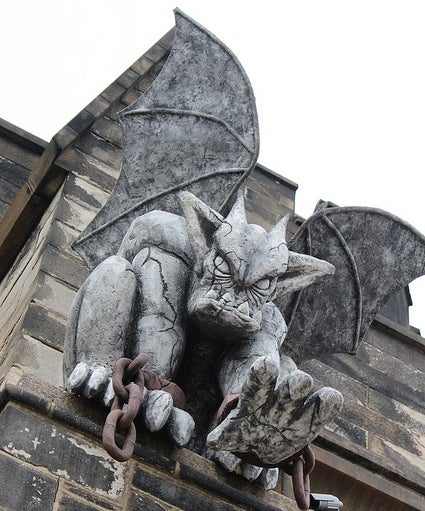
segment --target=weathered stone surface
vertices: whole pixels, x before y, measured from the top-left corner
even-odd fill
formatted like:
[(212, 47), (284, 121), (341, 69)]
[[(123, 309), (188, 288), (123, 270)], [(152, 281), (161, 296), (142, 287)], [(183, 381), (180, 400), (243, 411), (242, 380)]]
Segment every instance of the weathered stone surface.
[[(319, 285), (302, 292), (296, 301), (293, 297), (278, 304), (290, 324), (284, 352), (298, 361), (327, 353), (344, 352), (354, 353), (378, 311), (388, 300), (390, 296), (424, 273), (425, 247), (425, 238), (411, 226), (389, 213), (375, 209), (350, 207), (344, 208), (331, 207), (319, 211), (303, 224), (289, 244), (291, 250), (310, 254), (331, 262), (338, 270), (332, 280), (324, 281)], [(313, 315), (312, 310), (321, 312)]]
[(77, 496), (77, 498), (82, 499), (97, 506), (102, 509), (116, 511), (120, 506), (116, 506), (110, 502), (93, 492), (92, 492), (90, 488), (86, 489), (76, 484), (71, 483), (67, 481), (63, 481), (63, 492), (69, 495), (72, 499), (72, 496)]
[[(123, 171), (111, 198), (85, 234), (76, 242), (76, 246), (93, 267), (107, 256), (115, 253), (128, 226), (135, 217), (153, 209), (162, 209), (175, 213), (179, 211), (174, 192), (185, 186), (218, 210), (230, 198), (242, 177), (253, 169), (258, 151), (258, 130), (253, 92), (243, 70), (227, 49), (205, 30), (179, 11), (176, 11), (176, 35), (171, 56), (151, 87), (127, 109), (122, 114), (124, 134)], [(109, 164), (112, 150), (103, 158), (102, 143), (96, 147), (96, 157)], [(93, 148), (85, 148), (80, 141), (78, 148), (93, 155)], [(105, 251), (105, 244), (112, 247), (112, 251)], [(162, 129), (156, 130), (159, 122)]]
[(95, 507), (86, 502), (73, 498), (70, 496), (65, 494), (60, 497), (58, 510), (61, 511), (98, 511), (99, 507)]
[(160, 499), (181, 509), (195, 509), (201, 511), (234, 511), (234, 507), (226, 503), (210, 499), (206, 500), (203, 494), (187, 487), (168, 478), (162, 477), (158, 474), (153, 474), (145, 470), (141, 467), (137, 467), (134, 475), (133, 482), (134, 486), (139, 489), (159, 498)]
[[(34, 468), (34, 466), (29, 464), (24, 464), (11, 456), (0, 453), (0, 472), (2, 475), (0, 494), (0, 506), (3, 511), (44, 511), (52, 509), (56, 494), (58, 484), (56, 478)], [(15, 424), (10, 427), (15, 428)]]
[(113, 188), (120, 172), (115, 168), (101, 162), (95, 158), (73, 147), (69, 147), (63, 152), (62, 152), (57, 161), (61, 166), (75, 175), (84, 178), (104, 190), (110, 192)]
[(128, 505), (127, 511), (138, 511), (142, 509), (145, 511), (178, 511), (178, 508), (170, 505), (166, 504), (158, 499), (153, 498), (141, 493), (133, 491), (130, 497)]
[(65, 332), (66, 322), (64, 318), (51, 312), (43, 307), (34, 303), (31, 303), (26, 313), (22, 328), (23, 333), (27, 334), (57, 349), (63, 349), (63, 343), (65, 336)]
[(109, 457), (101, 447), (78, 437), (62, 426), (45, 421), (39, 416), (20, 409), (13, 405), (7, 405), (0, 415), (1, 428), (0, 445), (2, 450), (20, 459), (30, 462), (34, 465), (47, 467), (52, 473), (92, 489), (101, 495), (116, 499), (121, 496), (125, 485), (126, 465), (117, 463)]

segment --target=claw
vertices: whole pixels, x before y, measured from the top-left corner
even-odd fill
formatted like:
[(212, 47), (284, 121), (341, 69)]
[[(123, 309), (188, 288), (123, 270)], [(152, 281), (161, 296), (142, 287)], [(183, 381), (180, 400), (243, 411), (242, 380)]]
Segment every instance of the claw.
[(279, 367), (275, 363), (270, 357), (259, 357), (255, 362), (251, 368), (251, 376), (255, 377), (260, 385), (265, 385), (277, 379), (279, 371)]
[(70, 375), (66, 383), (66, 390), (73, 392), (78, 392), (79, 390), (84, 384), (90, 373), (90, 368), (85, 362), (81, 362), (76, 365), (74, 369)]
[(344, 399), (341, 393), (334, 389), (329, 387), (324, 387), (314, 394), (316, 397), (316, 411), (317, 417), (321, 423), (331, 420), (340, 412), (343, 406)]
[(160, 390), (154, 390), (152, 391), (146, 392), (147, 398), (143, 405), (143, 413), (145, 425), (150, 431), (155, 432), (162, 429), (169, 418), (173, 404), (172, 396), (168, 393)]
[(115, 393), (113, 389), (112, 380), (109, 380), (108, 384), (103, 396), (103, 403), (104, 403), (106, 407), (110, 407), (115, 396)]
[(90, 376), (88, 381), (85, 386), (84, 390), (84, 394), (87, 398), (91, 398), (95, 396), (100, 393), (106, 382), (109, 374), (109, 370), (101, 366), (95, 368)]
[(257, 479), (261, 474), (263, 470), (263, 468), (261, 467), (257, 467), (257, 466), (246, 463), (242, 463), (241, 466), (241, 473), (244, 478), (251, 482)]
[(214, 451), (207, 448), (206, 455), (209, 459), (217, 462), (225, 469), (230, 472), (235, 472), (241, 464), (241, 460), (230, 452), (224, 451)]
[(261, 475), (261, 483), (266, 490), (271, 490), (275, 488), (278, 482), (279, 474), (279, 469), (277, 468), (272, 468), (270, 469), (264, 469)]
[(288, 385), (290, 397), (292, 401), (297, 401), (305, 399), (312, 390), (313, 388), (313, 380), (311, 376), (306, 373), (302, 371), (296, 370), (288, 379)]
[(190, 414), (181, 409), (174, 407), (172, 407), (170, 415), (165, 427), (175, 444), (179, 447), (184, 447), (189, 441), (193, 433), (195, 427), (195, 423), (193, 419)]

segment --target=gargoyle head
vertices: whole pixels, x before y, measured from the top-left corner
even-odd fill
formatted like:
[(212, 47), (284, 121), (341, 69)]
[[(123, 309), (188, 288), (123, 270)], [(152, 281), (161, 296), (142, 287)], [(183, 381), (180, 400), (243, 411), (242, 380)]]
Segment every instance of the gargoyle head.
[(289, 251), (286, 244), (286, 229), (289, 215), (280, 220), (269, 233), (258, 225), (247, 223), (242, 192), (238, 196), (236, 202), (226, 218), (207, 206), (193, 195), (188, 192), (182, 192), (179, 197), (186, 220), (189, 239), (194, 253), (196, 278), (188, 301), (189, 315), (194, 318), (204, 332), (222, 339), (235, 339), (248, 337), (261, 330), (262, 320), (262, 308), (264, 304), (273, 300), (277, 293), (288, 293), (304, 287), (334, 272), (334, 267), (327, 262), (308, 256)]

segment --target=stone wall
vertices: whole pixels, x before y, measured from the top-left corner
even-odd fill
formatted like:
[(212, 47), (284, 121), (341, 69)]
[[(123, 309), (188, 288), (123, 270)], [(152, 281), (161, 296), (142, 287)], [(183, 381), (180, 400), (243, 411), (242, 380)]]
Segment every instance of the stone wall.
[(237, 476), (226, 473), (212, 462), (184, 449), (172, 448), (170, 444), (145, 434), (139, 436), (134, 457), (126, 463), (118, 463), (107, 455), (99, 441), (104, 413), (85, 406), (80, 399), (30, 376), (17, 367), (10, 371), (0, 394), (0, 473), (9, 475), (3, 480), (0, 492), (0, 508), (5, 511), (93, 511), (97, 510), (128, 511), (144, 510), (157, 511), (195, 510), (200, 511), (242, 511), (248, 509), (259, 511), (294, 511), (298, 508), (291, 500), (275, 492), (267, 492), (258, 485), (251, 485)]

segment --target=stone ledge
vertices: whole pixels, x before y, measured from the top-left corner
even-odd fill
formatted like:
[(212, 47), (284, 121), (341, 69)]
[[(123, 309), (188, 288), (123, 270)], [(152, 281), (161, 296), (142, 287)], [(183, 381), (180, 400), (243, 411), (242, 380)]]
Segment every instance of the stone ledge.
[[(218, 498), (223, 504), (223, 509), (233, 509), (233, 505), (240, 505), (260, 511), (294, 511), (298, 508), (293, 501), (284, 496), (272, 491), (267, 492), (258, 485), (249, 483), (234, 474), (229, 474), (212, 462), (188, 450), (175, 448), (163, 440), (143, 432), (139, 434), (134, 456), (129, 463), (134, 464), (138, 472), (158, 470), (158, 475), (164, 482), (160, 484), (160, 488), (167, 488), (166, 480), (170, 482), (170, 488), (188, 487), (196, 498), (200, 495), (210, 495), (213, 499)], [(68, 427), (74, 428), (79, 436), (83, 435), (85, 444), (93, 442), (93, 447), (99, 448), (99, 440), (106, 411), (87, 406), (87, 402), (69, 394), (62, 389), (49, 384), (24, 371), (21, 367), (13, 366), (7, 375), (0, 390), (0, 411), (6, 419), (12, 413), (4, 414), (11, 406), (17, 410), (29, 407), (37, 413), (37, 424), (52, 422), (59, 428)], [(60, 467), (55, 467), (54, 473), (60, 476)], [(40, 421), (42, 415), (49, 419)], [(173, 505), (178, 502), (166, 501)], [(21, 438), (17, 433), (16, 439)], [(43, 466), (40, 461), (38, 465)]]

